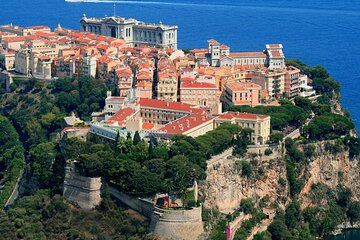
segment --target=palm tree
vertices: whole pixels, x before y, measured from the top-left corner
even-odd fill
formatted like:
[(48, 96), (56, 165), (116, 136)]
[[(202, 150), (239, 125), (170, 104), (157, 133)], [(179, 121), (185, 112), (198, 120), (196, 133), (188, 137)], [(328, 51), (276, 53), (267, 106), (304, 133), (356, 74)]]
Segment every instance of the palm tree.
[(181, 197), (182, 203), (182, 207), (185, 208), (185, 204), (186, 196), (187, 191), (189, 182), (186, 180), (185, 175), (186, 174), (179, 176), (178, 174), (176, 178), (177, 184), (177, 192)]
[(173, 181), (170, 179), (165, 179), (164, 184), (163, 182), (163, 186), (167, 193), (168, 199), (169, 202), (167, 207), (169, 207), (170, 203), (170, 192), (174, 190), (175, 186)]

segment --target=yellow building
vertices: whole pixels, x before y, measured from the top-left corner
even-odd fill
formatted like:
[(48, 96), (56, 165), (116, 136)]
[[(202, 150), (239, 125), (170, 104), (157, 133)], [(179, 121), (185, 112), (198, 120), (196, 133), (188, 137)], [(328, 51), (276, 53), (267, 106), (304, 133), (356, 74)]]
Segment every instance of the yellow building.
[(251, 141), (256, 144), (264, 144), (270, 140), (270, 116), (246, 113), (232, 112), (225, 112), (214, 119), (214, 129), (223, 123), (227, 123), (236, 124), (244, 128), (249, 128), (254, 131), (251, 137)]

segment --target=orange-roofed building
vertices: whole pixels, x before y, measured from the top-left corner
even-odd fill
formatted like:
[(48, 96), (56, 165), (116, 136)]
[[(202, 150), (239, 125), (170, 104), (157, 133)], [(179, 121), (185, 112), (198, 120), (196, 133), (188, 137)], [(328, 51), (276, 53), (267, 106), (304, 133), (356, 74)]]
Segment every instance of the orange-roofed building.
[(159, 130), (171, 135), (180, 134), (188, 136), (195, 137), (203, 135), (208, 132), (214, 129), (213, 119), (215, 118), (206, 114), (202, 114), (198, 113), (199, 114), (192, 114), (179, 119), (170, 123), (159, 129)]
[(253, 130), (253, 132), (251, 135), (251, 141), (256, 144), (264, 144), (270, 140), (270, 116), (255, 114), (235, 112), (225, 112), (214, 119), (214, 128), (216, 128), (222, 124), (225, 123), (237, 124), (243, 128), (249, 128)]
[(23, 35), (25, 36), (29, 35), (33, 35), (33, 34), (41, 32), (44, 33), (51, 33), (51, 31), (50, 27), (46, 26), (29, 26), (31, 27), (27, 27), (23, 29)]
[(124, 108), (113, 115), (106, 121), (106, 125), (115, 126), (122, 126), (122, 127), (126, 126), (126, 120), (130, 118), (136, 111), (135, 109), (129, 108)]
[(285, 70), (286, 74), (285, 75), (285, 93), (288, 98), (292, 98), (298, 96), (300, 93), (300, 69), (297, 68), (293, 66), (287, 66)]
[(185, 82), (180, 85), (180, 101), (184, 103), (191, 104), (197, 106), (201, 107), (199, 108), (210, 109), (218, 104), (218, 97), (219, 96), (218, 91), (216, 85), (214, 84), (203, 82)]
[(176, 120), (182, 117), (189, 115), (193, 113), (200, 113), (204, 112), (204, 111), (195, 107), (191, 105), (179, 102), (170, 102), (154, 99), (140, 98), (139, 102), (140, 108), (140, 113), (144, 123), (152, 123), (158, 125), (164, 125)]
[(13, 37), (9, 37), (4, 39), (2, 39), (2, 47), (7, 49), (18, 50), (22, 47), (20, 46), (25, 43), (26, 39), (24, 36), (17, 36)]
[(139, 94), (139, 97), (142, 98), (150, 98), (148, 99), (152, 98), (152, 84), (150, 84), (143, 82), (138, 82), (136, 85), (136, 89)]
[(174, 65), (173, 62), (168, 59), (163, 58), (159, 60), (158, 65), (158, 76), (157, 89), (156, 96), (157, 94), (157, 99), (161, 100), (170, 101), (174, 102), (177, 101), (178, 83), (178, 75)]
[(117, 69), (115, 69), (115, 80), (117, 83), (118, 88), (120, 93), (120, 96), (127, 96), (128, 90), (130, 90), (132, 88), (133, 80), (133, 74), (132, 69), (128, 66), (124, 66)]
[(222, 94), (221, 99), (225, 109), (232, 105), (246, 105), (251, 106), (253, 107), (261, 104), (261, 97), (262, 89), (260, 85), (252, 83), (240, 82), (233, 82), (225, 85), (225, 88)]
[(109, 57), (105, 55), (98, 58), (98, 78), (103, 79), (101, 80), (106, 80), (111, 78), (111, 73), (116, 67), (119, 63), (120, 62), (116, 61)]
[(15, 53), (13, 50), (5, 49), (1, 49), (0, 47), (0, 68), (8, 70), (13, 70), (15, 65)]

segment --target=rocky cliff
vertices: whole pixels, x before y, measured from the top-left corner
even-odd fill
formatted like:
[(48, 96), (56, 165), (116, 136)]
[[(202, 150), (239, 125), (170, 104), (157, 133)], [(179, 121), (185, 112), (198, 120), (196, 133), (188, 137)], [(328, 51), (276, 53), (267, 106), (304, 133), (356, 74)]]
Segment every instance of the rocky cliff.
[(306, 172), (303, 173), (306, 180), (305, 184), (299, 196), (302, 208), (316, 204), (312, 199), (313, 190), (312, 185), (321, 184), (331, 189), (335, 189), (340, 185), (351, 189), (354, 201), (360, 201), (360, 170), (358, 160), (350, 160), (349, 153), (347, 150), (340, 146), (336, 151), (332, 150), (336, 143), (335, 141), (325, 141), (313, 144), (309, 144), (314, 147), (314, 156), (310, 158), (310, 163)]
[[(283, 208), (288, 200), (288, 185), (286, 182), (286, 170), (285, 163), (282, 157), (277, 157), (270, 160), (262, 161), (260, 157), (250, 156), (244, 159), (235, 158), (229, 155), (208, 165), (206, 181), (200, 185), (200, 193), (205, 199), (204, 207), (209, 208), (218, 208), (220, 212), (227, 213), (232, 212), (240, 206), (241, 199), (246, 198), (260, 199), (268, 196), (269, 205), (276, 203)], [(244, 176), (241, 164), (241, 161), (245, 161), (251, 164), (251, 176)]]

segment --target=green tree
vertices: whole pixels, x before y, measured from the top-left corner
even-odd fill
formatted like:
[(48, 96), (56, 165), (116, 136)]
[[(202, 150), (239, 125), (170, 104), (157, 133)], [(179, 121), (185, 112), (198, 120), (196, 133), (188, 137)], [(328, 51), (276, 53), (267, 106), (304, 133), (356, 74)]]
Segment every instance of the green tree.
[(52, 166), (55, 161), (56, 155), (56, 151), (55, 146), (52, 142), (48, 142), (46, 143), (41, 143), (30, 148), (29, 155), (29, 160), (32, 174), (36, 179), (38, 183), (41, 187), (48, 187), (50, 183), (52, 176), (53, 178)]
[(284, 137), (284, 136), (285, 135), (280, 132), (275, 131), (271, 133), (270, 136), (270, 142), (273, 143), (278, 143), (282, 141)]
[(141, 142), (141, 138), (138, 131), (136, 131), (134, 135), (133, 142), (134, 145), (136, 145)]
[(241, 200), (240, 206), (240, 210), (246, 214), (254, 214), (256, 211), (255, 205), (254, 204), (252, 200), (253, 199), (247, 198), (245, 198)]
[(271, 224), (269, 225), (268, 230), (271, 234), (273, 240), (284, 240), (289, 239), (289, 232), (286, 225), (285, 224), (283, 219), (279, 218), (275, 218)]
[(351, 202), (349, 205), (349, 206), (348, 210), (347, 215), (352, 223), (359, 222), (360, 220), (360, 202)]

